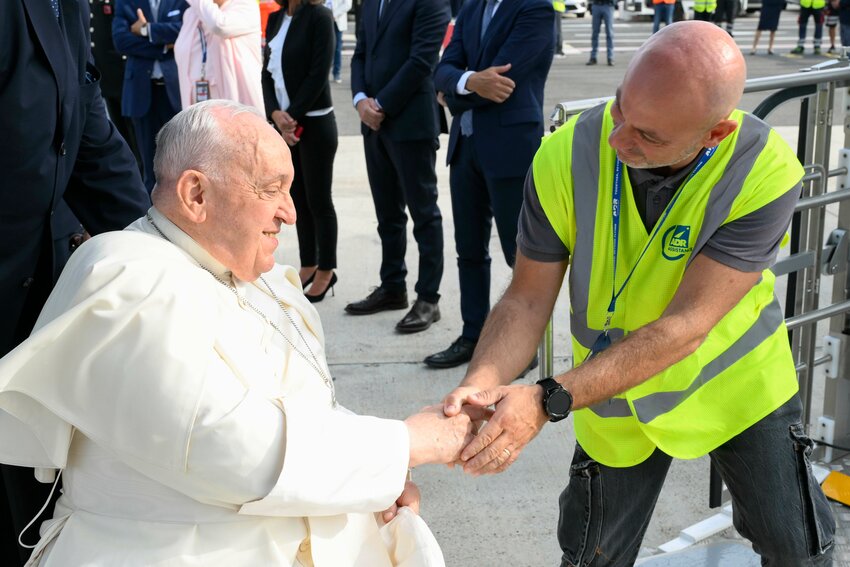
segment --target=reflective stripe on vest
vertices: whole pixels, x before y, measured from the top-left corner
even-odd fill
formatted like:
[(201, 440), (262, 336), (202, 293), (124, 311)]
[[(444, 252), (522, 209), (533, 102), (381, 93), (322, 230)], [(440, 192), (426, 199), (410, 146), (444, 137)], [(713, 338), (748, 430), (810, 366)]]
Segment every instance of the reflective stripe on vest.
[[(641, 462), (657, 448), (677, 458), (694, 458), (709, 452), (786, 402), (798, 388), (781, 310), (773, 294), (774, 276), (768, 269), (743, 299), (713, 328), (697, 351), (622, 395), (574, 413), (576, 437), (591, 457), (608, 466), (628, 466)], [(659, 318), (677, 290), (687, 266), (719, 227), (759, 209), (796, 186), (804, 172), (790, 148), (763, 122), (738, 110), (731, 116), (740, 126), (719, 145), (714, 156), (687, 185), (632, 276), (616, 307), (611, 334), (613, 341)], [(535, 157), (532, 174), (544, 212), (571, 254), (569, 290), (574, 361), (581, 363), (602, 328), (612, 287), (611, 209), (614, 151), (606, 142), (613, 125), (607, 105), (601, 105), (574, 118), (545, 141)], [(628, 176), (623, 176), (622, 217), (617, 287), (633, 265), (648, 238), (633, 198)]]

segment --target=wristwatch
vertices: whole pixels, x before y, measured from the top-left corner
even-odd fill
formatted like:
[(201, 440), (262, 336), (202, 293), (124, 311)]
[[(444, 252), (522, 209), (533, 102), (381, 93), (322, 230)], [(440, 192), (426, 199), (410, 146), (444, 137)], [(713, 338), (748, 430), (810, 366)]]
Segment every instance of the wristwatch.
[(572, 407), (573, 401), (572, 395), (560, 385), (557, 381), (552, 378), (545, 378), (536, 382), (543, 388), (543, 407), (548, 416), (550, 422), (557, 422), (566, 418), (569, 414)]
[(140, 29), (140, 33), (142, 37), (148, 37), (149, 34), (148, 25), (146, 22)]

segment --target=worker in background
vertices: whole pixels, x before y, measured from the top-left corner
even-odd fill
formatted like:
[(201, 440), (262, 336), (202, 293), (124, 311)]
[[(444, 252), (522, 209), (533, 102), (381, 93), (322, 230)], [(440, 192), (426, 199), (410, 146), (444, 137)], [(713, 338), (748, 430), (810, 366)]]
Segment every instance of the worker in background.
[(821, 54), (821, 47), (824, 19), (824, 14), (825, 0), (800, 0), (800, 9), (798, 19), (799, 29), (799, 33), (797, 45), (790, 53), (800, 55), (804, 54), (804, 48), (806, 37), (809, 18), (813, 18), (814, 22), (813, 52), (816, 56)]

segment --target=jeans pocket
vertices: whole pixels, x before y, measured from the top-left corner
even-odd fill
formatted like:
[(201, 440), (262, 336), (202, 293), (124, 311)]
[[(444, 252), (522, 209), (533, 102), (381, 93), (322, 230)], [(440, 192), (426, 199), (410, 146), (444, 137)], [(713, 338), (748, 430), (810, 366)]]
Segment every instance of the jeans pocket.
[(560, 516), (558, 526), (558, 538), (563, 554), (561, 567), (588, 567), (596, 556), (596, 550), (600, 541), (603, 519), (602, 483), (599, 465), (585, 454), (577, 454), (570, 469), (570, 482), (559, 498)]
[(804, 527), (809, 556), (814, 557), (821, 555), (832, 547), (835, 529), (835, 525), (828, 502), (813, 474), (810, 459), (814, 444), (812, 440), (805, 434), (802, 423), (798, 422), (789, 426), (789, 430), (796, 455), (797, 473)]

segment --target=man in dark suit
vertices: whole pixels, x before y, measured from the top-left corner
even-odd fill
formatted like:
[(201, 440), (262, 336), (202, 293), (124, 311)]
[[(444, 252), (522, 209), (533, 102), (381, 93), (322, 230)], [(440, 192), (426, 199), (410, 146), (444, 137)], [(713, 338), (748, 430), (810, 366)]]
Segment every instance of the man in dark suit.
[(143, 166), (144, 182), (148, 192), (152, 191), (155, 181), (153, 162), (156, 135), (162, 126), (181, 109), (179, 82), (173, 48), (182, 24), (183, 12), (188, 7), (184, 0), (115, 0), (115, 14), (112, 24), (112, 34), (116, 49), (127, 57), (124, 75), (122, 102), (122, 115), (131, 118), (135, 135)]
[(113, 122), (140, 163), (140, 158), (136, 144), (131, 119), (122, 115), (121, 109), (122, 89), (126, 56), (119, 54), (115, 48), (112, 36), (112, 23), (115, 16), (115, 6), (113, 0), (89, 0), (91, 15), (91, 49), (95, 65), (101, 73), (100, 90), (106, 106), (109, 117)]
[(489, 245), (491, 225), (495, 221), (505, 259), (509, 266), (514, 265), (518, 217), (522, 204), (524, 179), (543, 134), (543, 93), (554, 50), (552, 29), (555, 13), (550, 0), (476, 0), (465, 3), (457, 19), (452, 39), (435, 71), (435, 83), (443, 101), (453, 116), (447, 160), (451, 168), (450, 180), (461, 296), (462, 334), (449, 348), (425, 358), (425, 364), (437, 368), (450, 368), (470, 360), (490, 307), (490, 264)]
[(397, 331), (409, 333), (423, 331), (440, 318), (438, 303), (443, 267), (443, 245), (442, 218), (437, 203), (437, 188), (435, 166), (439, 129), (439, 112), (432, 76), (449, 18), (448, 0), (364, 0), (357, 30), (357, 41), (351, 65), (353, 102), (361, 118), (367, 168), (382, 246), (381, 285), (364, 300), (346, 305), (349, 314), (360, 315), (391, 309), (405, 309), (408, 305), (405, 279), (407, 271), (405, 263), (407, 208), (413, 221), (413, 233), (419, 249), (419, 271), (416, 285), (417, 299), (408, 313), (396, 326)]
[[(0, 123), (0, 170), (4, 175), (0, 188), (0, 317), (0, 356), (6, 354), (28, 335), (61, 269), (62, 256), (74, 243), (59, 241), (54, 250), (54, 238), (74, 227), (73, 217), (62, 212), (62, 199), (91, 234), (122, 228), (143, 214), (149, 205), (133, 155), (106, 116), (99, 90), (99, 71), (89, 63), (89, 4), (78, 0), (5, 0), (0, 3)], [(16, 544), (18, 535), (44, 502), (51, 486), (35, 483), (32, 470), (4, 465), (0, 470), (0, 546), (4, 566), (21, 564), (30, 553)], [(31, 534), (25, 541), (35, 541), (38, 534)]]

